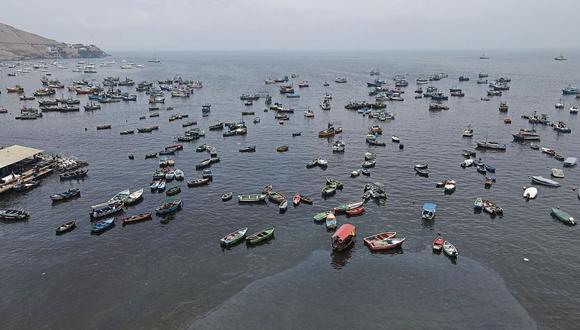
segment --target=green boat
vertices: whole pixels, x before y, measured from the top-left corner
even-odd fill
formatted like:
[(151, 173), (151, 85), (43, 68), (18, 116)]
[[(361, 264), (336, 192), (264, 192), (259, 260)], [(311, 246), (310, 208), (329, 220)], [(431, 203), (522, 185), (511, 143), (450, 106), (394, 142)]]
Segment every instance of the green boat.
[(220, 238), (220, 243), (224, 246), (228, 247), (236, 244), (243, 240), (248, 229), (247, 227), (240, 229), (227, 235), (221, 239)]
[(254, 203), (261, 202), (265, 201), (265, 200), (267, 196), (266, 194), (248, 194), (244, 195), (238, 195), (238, 199), (240, 203)]
[(271, 191), (268, 197), (270, 201), (277, 204), (281, 204), (286, 198), (280, 193), (273, 191)]
[(248, 236), (246, 238), (247, 243), (253, 245), (258, 244), (272, 238), (274, 233), (275, 227), (272, 227), (268, 228)]
[(575, 219), (569, 214), (566, 212), (558, 208), (552, 208), (551, 211), (552, 216), (556, 217), (557, 219), (566, 224), (571, 225), (576, 225)]
[(207, 146), (208, 145), (205, 144), (201, 145), (196, 148), (196, 152), (203, 152), (207, 150)]
[(326, 219), (326, 215), (327, 217), (328, 212), (321, 212), (316, 214), (315, 214), (313, 218), (315, 222), (316, 221), (319, 222), (327, 220)]

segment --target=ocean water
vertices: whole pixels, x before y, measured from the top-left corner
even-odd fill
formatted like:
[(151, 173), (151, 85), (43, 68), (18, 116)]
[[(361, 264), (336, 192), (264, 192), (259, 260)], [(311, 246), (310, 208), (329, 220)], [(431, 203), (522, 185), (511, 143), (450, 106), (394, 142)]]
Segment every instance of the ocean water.
[[(56, 174), (43, 180), (41, 186), (27, 193), (0, 196), (0, 207), (24, 208), (32, 214), (28, 222), (0, 223), (0, 287), (0, 317), (8, 329), (42, 328), (252, 328), (259, 326), (286, 328), (440, 327), (449, 328), (573, 328), (579, 321), (580, 284), (575, 279), (580, 263), (577, 228), (565, 226), (550, 216), (550, 207), (560, 206), (578, 219), (580, 202), (574, 189), (580, 185), (578, 168), (567, 169), (560, 188), (540, 187), (537, 200), (522, 200), (522, 186), (530, 186), (529, 175), (549, 176), (551, 168), (562, 167), (562, 163), (511, 139), (511, 133), (532, 126), (519, 116), (533, 112), (546, 113), (552, 121), (563, 120), (572, 128), (572, 134), (558, 134), (550, 127), (536, 126), (542, 144), (566, 156), (580, 157), (579, 120), (567, 110), (577, 100), (560, 94), (563, 87), (580, 84), (580, 54), (569, 54), (566, 62), (555, 62), (549, 52), (500, 52), (483, 61), (475, 52), (193, 52), (189, 53), (126, 53), (95, 62), (117, 60), (111, 68), (96, 67), (98, 74), (73, 73), (74, 60), (64, 62), (67, 69), (50, 68), (53, 76), (67, 85), (80, 78), (101, 80), (109, 75), (151, 81), (180, 77), (203, 80), (204, 86), (188, 99), (166, 98), (173, 111), (160, 111), (159, 118), (138, 119), (149, 114), (146, 94), (138, 93), (138, 102), (103, 104), (101, 111), (64, 114), (48, 113), (37, 121), (18, 121), (13, 118), (21, 105), (16, 95), (5, 92), (5, 87), (21, 83), (29, 94), (40, 85), (41, 70), (9, 78), (7, 68), (0, 69), (0, 103), (11, 111), (0, 115), (0, 145), (20, 144), (89, 161), (89, 176), (82, 181), (60, 182)], [(153, 211), (166, 196), (147, 190), (158, 160), (145, 160), (143, 155), (161, 150), (185, 130), (180, 124), (192, 120), (206, 130), (206, 137), (189, 144), (173, 158), (188, 180), (202, 176), (194, 166), (208, 154), (195, 152), (195, 147), (206, 142), (215, 146), (222, 161), (212, 166), (214, 180), (208, 187), (188, 188), (182, 183), (183, 210), (162, 223), (159, 218), (126, 227), (119, 225), (100, 236), (90, 236), (89, 208), (124, 189), (147, 188), (142, 202), (125, 210), (125, 215)], [(392, 87), (394, 74), (408, 75), (405, 102), (389, 102), (387, 108), (397, 119), (380, 124), (387, 147), (370, 147), (365, 144), (366, 129), (377, 122), (343, 108), (350, 101), (368, 99), (369, 70), (377, 68)], [(383, 182), (389, 197), (385, 204), (367, 203), (364, 216), (338, 219), (356, 225), (358, 239), (353, 249), (343, 254), (332, 254), (329, 231), (312, 221), (312, 215), (343, 203), (359, 200), (366, 182)], [(291, 207), (280, 215), (276, 204), (240, 205), (234, 200), (222, 203), (220, 196), (229, 190), (237, 194), (258, 192), (268, 183), (288, 197), (297, 192), (314, 197), (314, 204)], [(452, 87), (461, 87), (467, 96), (448, 100), (450, 111), (428, 112), (429, 99), (413, 99), (416, 78), (444, 71), (449, 77), (431, 84), (446, 91)], [(478, 152), (478, 157), (497, 168), (497, 183), (484, 190), (483, 177), (473, 169), (461, 169), (462, 151), (487, 138), (507, 144), (507, 152)], [(243, 244), (224, 251), (217, 240), (233, 230), (247, 226), (252, 233), (275, 224), (275, 238), (262, 246), (248, 247)], [(267, 91), (278, 101), (298, 110), (281, 126), (260, 100), (251, 107), (243, 106), (240, 94)], [(407, 239), (402, 249), (391, 253), (372, 253), (361, 243), (364, 236), (391, 229)], [(264, 85), (264, 79), (292, 74), (310, 82), (310, 87), (298, 90), (300, 99), (287, 99), (278, 93), (277, 85)], [(248, 135), (222, 138), (221, 132), (207, 130), (215, 121), (240, 121), (242, 111), (255, 111), (261, 122), (252, 124), (253, 116), (246, 117)], [(511, 89), (488, 102), (481, 101), (488, 87), (476, 84), (478, 72), (487, 72), (490, 80), (502, 76), (512, 78)], [(332, 154), (331, 140), (316, 137), (329, 121), (344, 128), (345, 154)], [(457, 263), (430, 251), (431, 241), (440, 232), (460, 250)], [(503, 218), (473, 213), (473, 201), (478, 196), (492, 200), (505, 209)], [(350, 172), (360, 167), (365, 151), (377, 152), (377, 165), (370, 177), (350, 178)], [(326, 200), (319, 195), (327, 175), (343, 181), (344, 189)], [(82, 196), (70, 202), (52, 205), (49, 195), (79, 186)], [(429, 200), (439, 205), (436, 221), (425, 223), (420, 220), (421, 205)], [(458, 181), (457, 192), (447, 196), (435, 184), (446, 177)], [(156, 124), (161, 128), (151, 134), (119, 135), (120, 131)], [(54, 228), (70, 219), (77, 219), (77, 230), (55, 237)], [(329, 161), (328, 169), (305, 168), (307, 161), (319, 156)], [(415, 176), (414, 163), (429, 163), (430, 178)], [(326, 92), (333, 94), (332, 110), (324, 113), (318, 106)], [(145, 64), (133, 70), (119, 69), (120, 60)], [(473, 139), (461, 138), (463, 128), (471, 124), (476, 131)], [(211, 116), (201, 117), (201, 104), (212, 103)], [(189, 114), (189, 118), (171, 122), (167, 118), (176, 113)], [(509, 103), (508, 114), (498, 113), (500, 99)], [(402, 151), (389, 139), (397, 134), (406, 148)], [(237, 149), (255, 144), (258, 152), (245, 154)], [(315, 111), (315, 119), (305, 118), (301, 112), (308, 107)], [(96, 131), (96, 125), (112, 124), (112, 130)], [(276, 153), (276, 146), (289, 145), (287, 153)], [(349, 80), (345, 85), (332, 82), (341, 75)], [(560, 99), (567, 105), (563, 111), (553, 107)], [(158, 54), (162, 64), (145, 63)], [(470, 82), (457, 82), (461, 74), (470, 76)], [(505, 115), (513, 119), (511, 126), (503, 123)], [(83, 105), (88, 97), (79, 96)]]

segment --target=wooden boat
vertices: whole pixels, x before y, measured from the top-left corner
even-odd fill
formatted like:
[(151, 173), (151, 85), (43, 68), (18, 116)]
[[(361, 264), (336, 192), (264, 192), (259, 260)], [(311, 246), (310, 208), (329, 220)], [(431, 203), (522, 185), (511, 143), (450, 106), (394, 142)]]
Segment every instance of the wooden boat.
[(124, 130), (126, 131), (122, 131), (121, 130), (120, 135), (128, 135), (133, 134), (136, 132), (133, 130)]
[(145, 155), (145, 159), (157, 158), (157, 153), (153, 153), (151, 154), (147, 154)]
[(251, 245), (255, 245), (266, 241), (272, 238), (274, 234), (275, 227), (270, 227), (255, 233), (246, 237), (246, 242)]
[(143, 188), (140, 189), (130, 194), (129, 195), (125, 200), (124, 203), (126, 206), (129, 205), (135, 204), (137, 202), (142, 199), (143, 194), (144, 190)]
[(576, 225), (575, 219), (569, 214), (558, 207), (559, 208), (551, 208), (551, 215), (558, 219), (560, 221), (566, 224), (571, 225)]
[(446, 240), (443, 244), (443, 251), (451, 258), (457, 258), (458, 254), (458, 251), (453, 244), (452, 244)]
[(233, 193), (231, 192), (226, 192), (228, 193), (224, 193), (221, 197), (222, 201), (226, 201), (231, 199), (233, 197)]
[(465, 160), (461, 163), (460, 167), (461, 166), (463, 168), (470, 167), (474, 164), (474, 160), (470, 158)]
[(27, 211), (14, 209), (10, 209), (2, 208), (4, 209), (0, 209), (0, 219), (7, 220), (23, 220), (29, 217), (29, 213)]
[(484, 180), (484, 187), (488, 189), (491, 188), (492, 184), (493, 184), (493, 180), (490, 178), (486, 177)]
[(187, 186), (190, 187), (196, 187), (205, 185), (209, 185), (210, 181), (211, 181), (210, 178), (201, 178), (203, 179), (199, 179), (187, 181)]
[(388, 238), (386, 239), (372, 242), (371, 245), (368, 245), (370, 250), (375, 251), (385, 251), (390, 250), (401, 247), (404, 242), (407, 238)]
[(80, 190), (77, 188), (73, 188), (71, 189), (70, 189), (65, 192), (55, 194), (51, 196), (50, 197), (53, 202), (60, 201), (68, 200), (75, 197), (80, 196)]
[(439, 236), (437, 236), (433, 242), (433, 250), (439, 252), (442, 250), (445, 242), (445, 240), (443, 237)]
[(318, 158), (314, 159), (310, 161), (306, 164), (306, 168), (312, 168), (318, 165)]
[(375, 250), (374, 245), (376, 242), (380, 242), (385, 240), (388, 239), (394, 238), (397, 234), (396, 232), (382, 232), (377, 234), (363, 238), (363, 240), (364, 244), (368, 246), (370, 250)]
[(59, 175), (60, 180), (70, 180), (82, 178), (86, 176), (88, 172), (88, 170), (86, 169), (79, 169), (81, 170), (77, 170), (63, 173)]
[(97, 234), (102, 233), (113, 227), (115, 218), (109, 218), (107, 219), (100, 220), (94, 223), (91, 230), (91, 233)]
[(249, 146), (242, 148), (239, 149), (239, 152), (254, 152), (256, 151), (256, 147), (254, 144), (253, 146)]
[(425, 203), (423, 204), (422, 219), (428, 220), (431, 220), (435, 218), (437, 206), (435, 203)]
[(419, 175), (421, 176), (428, 177), (429, 175), (429, 171), (425, 168), (418, 167), (418, 165), (415, 165), (414, 168), (415, 172)]
[(293, 134), (292, 132), (292, 137), (296, 137), (301, 136), (301, 132), (294, 132)]
[(376, 163), (376, 161), (374, 160), (370, 160), (368, 161), (364, 161), (361, 166), (363, 167), (361, 168), (370, 168), (375, 167)]
[(542, 154), (543, 153), (544, 153), (548, 155), (553, 156), (555, 155), (555, 150), (545, 147), (541, 147)]
[(345, 250), (354, 244), (356, 233), (356, 226), (347, 223), (340, 226), (332, 236), (331, 239), (331, 246), (334, 251), (340, 252)]
[(265, 194), (247, 194), (245, 195), (238, 195), (238, 201), (241, 203), (255, 203), (264, 202), (266, 199), (267, 195)]
[(284, 152), (288, 151), (289, 147), (286, 145), (281, 146), (277, 147), (277, 152)]
[(110, 124), (106, 124), (104, 125), (100, 125), (95, 128), (98, 130), (102, 130), (111, 129), (112, 126)]
[(156, 209), (156, 213), (159, 217), (160, 216), (171, 214), (177, 212), (182, 206), (182, 201), (178, 199), (168, 202), (164, 203), (157, 208)]
[(196, 165), (196, 170), (200, 170), (210, 166), (211, 164), (211, 159), (204, 159), (206, 160), (202, 160), (199, 164)]
[(313, 216), (313, 220), (316, 222), (320, 222), (326, 220), (327, 215), (333, 212), (327, 211), (323, 212), (320, 212), (316, 214)]
[(350, 217), (357, 216), (363, 214), (365, 210), (363, 206), (359, 206), (359, 207), (352, 209), (347, 210), (345, 211), (346, 215)]
[(346, 211), (353, 210), (359, 208), (363, 206), (363, 202), (361, 200), (360, 202), (356, 202), (352, 203), (342, 204), (337, 207), (333, 208), (333, 211), (336, 213), (345, 213)]
[(96, 219), (105, 217), (119, 212), (123, 210), (123, 202), (117, 201), (114, 202), (106, 203), (98, 205), (92, 206), (90, 214), (91, 219)]
[(282, 194), (278, 192), (272, 191), (268, 194), (268, 196), (269, 200), (274, 203), (279, 204), (280, 204), (286, 200), (286, 197)]
[(280, 212), (284, 212), (286, 211), (288, 207), (288, 203), (286, 199), (284, 199), (279, 205), (279, 210)]
[(210, 169), (206, 169), (202, 171), (202, 178), (205, 179), (209, 179), (210, 181), (213, 180), (213, 174), (211, 170)]
[(322, 195), (326, 197), (326, 196), (330, 196), (335, 194), (337, 189), (337, 187), (335, 186), (325, 186), (322, 190)]
[(503, 215), (503, 209), (495, 204), (495, 203), (489, 200), (483, 200), (483, 210), (488, 213), (492, 216), (499, 215)]
[(122, 224), (124, 225), (132, 223), (140, 222), (142, 221), (149, 220), (153, 217), (151, 217), (151, 213), (144, 213), (140, 214), (121, 218)]
[(548, 186), (555, 187), (559, 187), (560, 185), (561, 184), (553, 180), (539, 176), (530, 176), (529, 178), (531, 179), (532, 183), (534, 183)]
[(552, 168), (551, 171), (551, 176), (557, 178), (564, 178), (564, 173), (562, 169), (554, 168)]
[(301, 195), (297, 193), (295, 195), (294, 193), (293, 200), (293, 205), (296, 206), (300, 204), (301, 200)]
[(527, 200), (536, 198), (536, 197), (538, 193), (538, 189), (534, 187), (524, 187), (523, 199), (524, 198)]
[(301, 202), (304, 203), (309, 204), (313, 204), (313, 202), (311, 198), (307, 196), (301, 195), (300, 194), (301, 200)]
[(231, 233), (220, 239), (220, 244), (226, 247), (234, 245), (238, 243), (242, 240), (243, 240), (247, 232), (248, 228), (246, 227), (237, 230)]
[(62, 234), (73, 230), (76, 226), (76, 221), (74, 220), (72, 220), (61, 225), (55, 229), (57, 235), (60, 234)]
[(166, 193), (167, 196), (171, 196), (179, 194), (181, 191), (180, 187), (178, 185), (167, 190)]
[(174, 172), (175, 181), (176, 180), (180, 181), (184, 180), (184, 173), (183, 171), (179, 169), (175, 169)]
[(330, 212), (326, 214), (325, 225), (327, 229), (332, 230), (336, 229), (337, 227), (337, 223), (336, 216), (332, 213)]

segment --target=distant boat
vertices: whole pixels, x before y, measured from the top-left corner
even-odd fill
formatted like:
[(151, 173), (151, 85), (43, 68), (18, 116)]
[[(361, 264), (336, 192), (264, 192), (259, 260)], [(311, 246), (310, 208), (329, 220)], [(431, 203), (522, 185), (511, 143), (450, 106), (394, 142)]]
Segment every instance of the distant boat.
[(560, 55), (554, 58), (554, 60), (559, 61), (565, 61), (568, 59), (562, 54), (560, 54)]
[(479, 59), (484, 60), (490, 59), (489, 58), (489, 56), (487, 54), (483, 53), (484, 54), (480, 55)]
[(246, 237), (246, 242), (251, 245), (255, 245), (263, 242), (273, 237), (274, 233), (275, 227), (270, 227), (255, 233)]
[(559, 187), (560, 185), (561, 184), (553, 180), (539, 176), (531, 176), (529, 177), (533, 183), (535, 183), (543, 185), (555, 187)]

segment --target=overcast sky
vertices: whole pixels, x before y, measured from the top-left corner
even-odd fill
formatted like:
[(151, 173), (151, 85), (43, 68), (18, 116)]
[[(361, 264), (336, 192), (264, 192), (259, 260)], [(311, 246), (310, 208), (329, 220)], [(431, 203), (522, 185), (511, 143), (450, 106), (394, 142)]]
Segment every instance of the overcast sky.
[(258, 49), (506, 49), (530, 48), (563, 49), (580, 48), (580, 0), (485, 0), (217, 0), (52, 0), (48, 1), (28, 0), (2, 0), (0, 14), (0, 21), (18, 28), (60, 41), (93, 43), (107, 51), (130, 50)]

